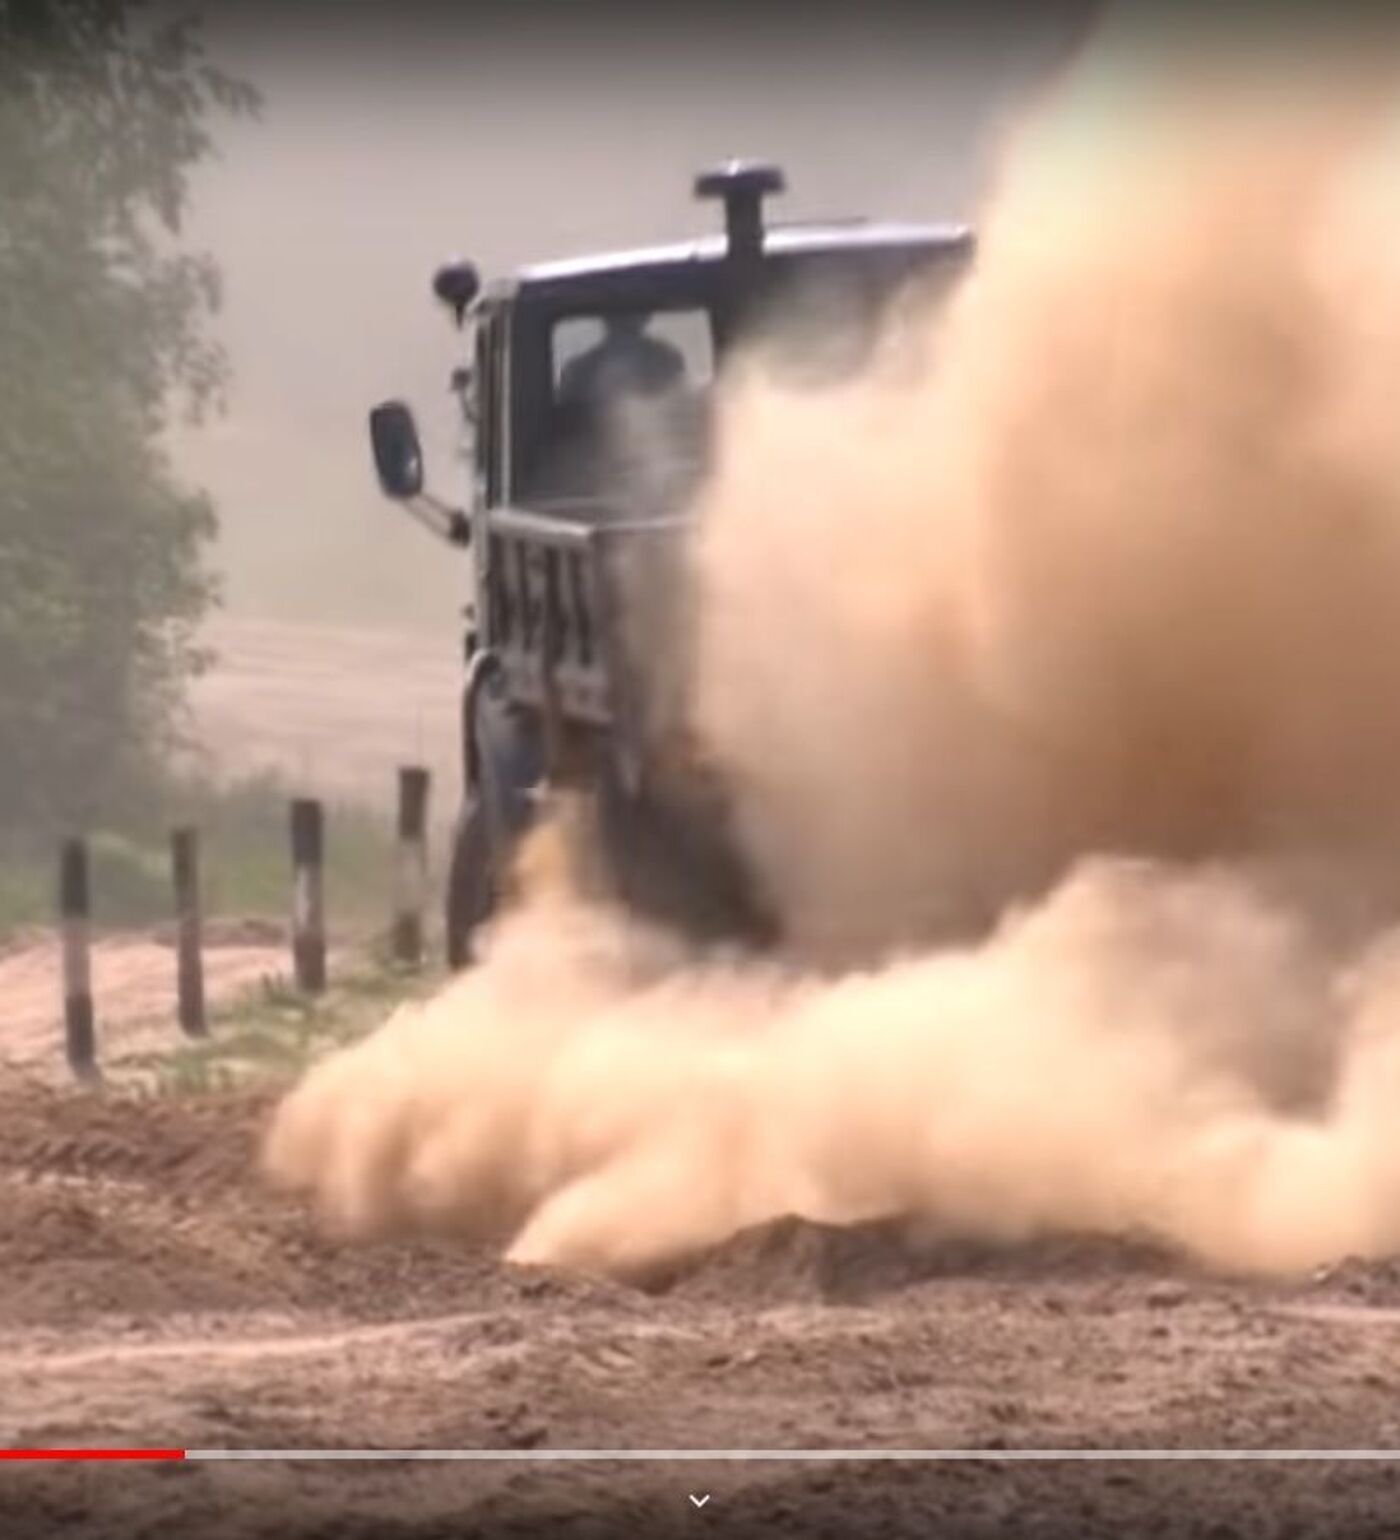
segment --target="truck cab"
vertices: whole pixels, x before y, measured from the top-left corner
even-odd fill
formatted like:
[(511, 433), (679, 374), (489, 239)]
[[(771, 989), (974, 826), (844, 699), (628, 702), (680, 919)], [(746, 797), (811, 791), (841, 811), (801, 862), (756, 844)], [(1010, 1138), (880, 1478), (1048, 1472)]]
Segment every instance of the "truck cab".
[[(663, 865), (684, 865), (682, 845), (722, 849), (717, 808), (698, 812), (686, 791), (655, 785), (654, 647), (638, 648), (628, 609), (665, 587), (667, 567), (690, 520), (711, 454), (715, 395), (728, 367), (750, 340), (776, 338), (796, 385), (809, 388), (857, 370), (891, 301), (915, 283), (936, 291), (954, 284), (969, 264), (974, 240), (966, 227), (845, 220), (802, 224), (765, 223), (764, 199), (784, 189), (783, 174), (772, 166), (732, 161), (696, 178), (695, 193), (723, 205), (723, 230), (672, 244), (541, 263), (484, 286), (467, 261), (442, 267), (433, 288), (468, 334), (471, 363), (453, 376), (469, 439), (469, 485), (463, 507), (443, 502), (423, 490), (422, 457), (411, 413), (402, 402), (382, 402), (369, 416), (380, 487), (475, 558), (467, 622), (463, 728), (464, 800), (448, 893), (447, 953), (455, 964), (468, 959), (471, 932), (490, 911), (512, 843), (529, 821), (541, 785), (573, 785), (599, 794), (622, 868), (654, 835)], [(720, 880), (721, 908), (744, 910), (735, 880)], [(687, 903), (707, 885), (697, 872)]]

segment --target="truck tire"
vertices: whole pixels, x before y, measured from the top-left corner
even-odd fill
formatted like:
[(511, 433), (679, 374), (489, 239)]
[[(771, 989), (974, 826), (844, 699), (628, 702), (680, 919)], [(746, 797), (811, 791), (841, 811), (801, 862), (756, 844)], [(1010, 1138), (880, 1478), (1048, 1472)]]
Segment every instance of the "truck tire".
[(455, 829), (448, 875), (445, 910), (446, 963), (453, 970), (463, 969), (473, 961), (473, 934), (491, 915), (498, 897), (493, 846), (483, 806), (474, 800), (465, 806)]
[(776, 924), (759, 900), (749, 874), (727, 832), (721, 808), (705, 802), (629, 794), (615, 776), (603, 772), (596, 787), (603, 851), (616, 893), (626, 907), (704, 940), (738, 940), (758, 946), (770, 946), (776, 939)]

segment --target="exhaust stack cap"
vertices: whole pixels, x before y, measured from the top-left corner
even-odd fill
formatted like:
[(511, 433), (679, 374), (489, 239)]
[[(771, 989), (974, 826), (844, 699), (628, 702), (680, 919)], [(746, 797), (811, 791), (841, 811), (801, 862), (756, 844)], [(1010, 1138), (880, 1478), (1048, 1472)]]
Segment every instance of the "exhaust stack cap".
[(781, 168), (773, 164), (739, 159), (734, 159), (699, 174), (694, 183), (695, 196), (702, 198), (723, 199), (728, 250), (731, 256), (755, 256), (761, 254), (763, 242), (762, 200), (766, 196), (786, 191), (786, 181)]

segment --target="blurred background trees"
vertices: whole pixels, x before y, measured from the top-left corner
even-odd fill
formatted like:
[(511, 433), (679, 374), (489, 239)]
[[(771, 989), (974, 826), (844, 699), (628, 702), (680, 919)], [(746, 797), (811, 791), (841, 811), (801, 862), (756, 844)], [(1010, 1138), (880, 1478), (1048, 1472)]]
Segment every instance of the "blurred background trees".
[(210, 258), (180, 246), (189, 174), (212, 151), (211, 119), (256, 111), (257, 92), (211, 65), (193, 23), (161, 17), (133, 0), (0, 0), (0, 831), (92, 822), (111, 813), (157, 776), (178, 735), (181, 685), (201, 663), (194, 628), (217, 594), (204, 557), (217, 525), (211, 500), (176, 477), (164, 445), (165, 430), (177, 415), (200, 415), (220, 405), (227, 364), (208, 327), (220, 300), (219, 272)]

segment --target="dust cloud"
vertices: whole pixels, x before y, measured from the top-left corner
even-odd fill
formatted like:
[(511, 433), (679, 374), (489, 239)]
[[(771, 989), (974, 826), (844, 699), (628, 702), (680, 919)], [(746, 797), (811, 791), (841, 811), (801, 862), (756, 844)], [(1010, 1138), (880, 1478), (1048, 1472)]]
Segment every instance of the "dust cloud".
[(514, 1257), (633, 1274), (785, 1212), (838, 1221), (895, 1212), (1007, 1239), (1060, 1229), (1154, 1234), (1220, 1266), (1283, 1271), (1400, 1246), (1400, 619), (1400, 456), (1392, 411), (1400, 351), (1400, 276), (1394, 269), (1392, 83), (1334, 32), (1303, 42), (1148, 33), (1109, 25), (1013, 145), (983, 225), (977, 271), (937, 317), (904, 317), (860, 380), (820, 392), (783, 391), (756, 357), (732, 387), (693, 559), (699, 624), (693, 722), (733, 788), (740, 836), (789, 938), (770, 958), (706, 950), (611, 912), (560, 874), (557, 829), (528, 846), (523, 901), (494, 927), (483, 965), (313, 1070), (279, 1109), (266, 1151), (269, 1170), (354, 1234), (418, 1225), (498, 1238)]

